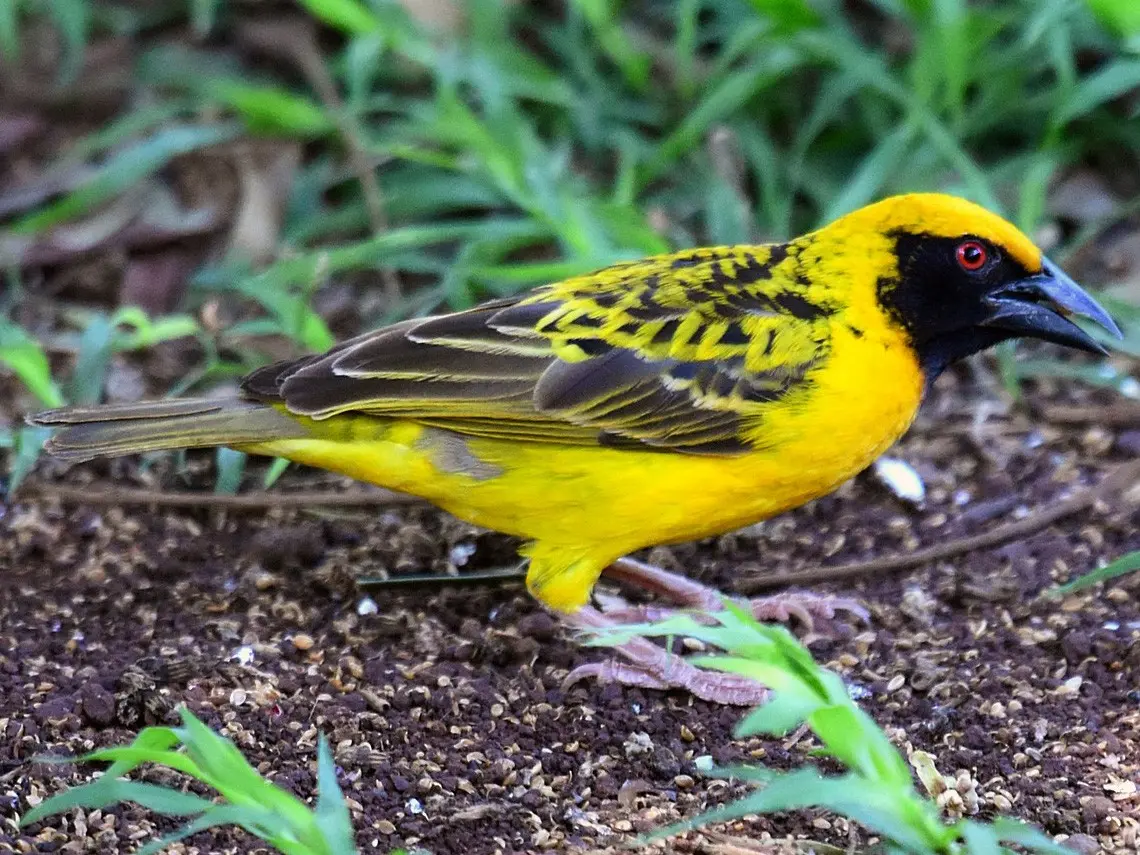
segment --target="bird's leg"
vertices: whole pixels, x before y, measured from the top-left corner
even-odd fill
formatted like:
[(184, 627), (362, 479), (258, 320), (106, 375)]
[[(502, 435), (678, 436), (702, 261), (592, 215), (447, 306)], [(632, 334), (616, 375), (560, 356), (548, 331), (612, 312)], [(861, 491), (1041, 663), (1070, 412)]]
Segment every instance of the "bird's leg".
[[(715, 589), (685, 577), (630, 558), (620, 558), (602, 571), (605, 576), (665, 597), (680, 607), (710, 612), (722, 611), (725, 596)], [(862, 621), (867, 621), (869, 616), (864, 607), (852, 599), (818, 595), (801, 591), (790, 591), (742, 602), (757, 620), (787, 622), (794, 618), (811, 631), (817, 620), (832, 621), (838, 612), (846, 612)], [(620, 623), (657, 622), (676, 613), (676, 608), (649, 605), (637, 606), (625, 605), (605, 610), (610, 620)]]
[[(572, 671), (563, 685), (569, 685), (588, 677), (646, 688), (663, 689), (678, 688), (711, 702), (741, 705), (757, 705), (767, 700), (768, 690), (760, 684), (740, 675), (701, 670), (665, 648), (643, 638), (634, 638), (613, 648), (623, 659), (582, 665)], [(621, 602), (601, 611), (587, 606), (564, 618), (571, 626), (586, 630), (626, 626), (631, 623), (659, 622), (677, 613), (678, 607), (716, 613), (724, 608), (724, 595), (710, 587), (654, 566), (623, 557), (606, 568), (604, 575), (670, 599), (677, 606), (631, 605)], [(742, 602), (758, 620), (788, 622), (794, 617), (810, 631), (818, 620), (830, 621), (842, 610), (862, 620), (869, 619), (866, 610), (853, 600), (816, 595), (805, 592), (787, 592)]]
[[(755, 706), (767, 701), (769, 692), (762, 684), (741, 675), (701, 670), (667, 649), (642, 638), (634, 638), (613, 648), (625, 661), (611, 660), (579, 666), (569, 674), (563, 684), (565, 688), (583, 679), (594, 678), (633, 686), (663, 690), (673, 688), (686, 690), (697, 697), (714, 703)], [(592, 607), (586, 606), (563, 618), (567, 623), (579, 629), (595, 630), (624, 626), (625, 622), (614, 619)]]

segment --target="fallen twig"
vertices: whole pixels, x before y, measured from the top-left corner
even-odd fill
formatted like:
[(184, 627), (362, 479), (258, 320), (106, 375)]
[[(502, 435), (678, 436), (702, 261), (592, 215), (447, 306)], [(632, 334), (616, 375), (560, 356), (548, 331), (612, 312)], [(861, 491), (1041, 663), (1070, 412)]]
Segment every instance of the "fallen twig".
[(1120, 401), (1109, 405), (1097, 407), (1061, 405), (1045, 405), (1038, 410), (1042, 419), (1052, 422), (1068, 424), (1091, 424), (1118, 427), (1140, 427), (1140, 402), (1128, 401)]
[(1060, 520), (1086, 510), (1099, 500), (1123, 491), (1140, 481), (1140, 459), (1120, 465), (1096, 485), (1055, 504), (1041, 508), (1026, 518), (1000, 526), (990, 531), (953, 540), (903, 555), (888, 556), (867, 561), (829, 567), (820, 567), (782, 574), (772, 574), (740, 580), (733, 588), (738, 593), (750, 595), (770, 588), (838, 580), (877, 573), (892, 573), (913, 569), (929, 563), (950, 558), (978, 550), (992, 548), (1033, 534)]
[[(910, 553), (831, 567), (820, 567), (776, 575), (770, 574), (741, 580), (734, 587), (735, 592), (748, 595), (776, 587), (846, 579), (869, 574), (901, 572), (977, 550), (992, 548), (1035, 533), (1060, 520), (1088, 509), (1097, 501), (1121, 492), (1140, 481), (1140, 459), (1120, 465), (1095, 486), (1050, 506), (1044, 507), (1027, 517), (979, 534), (963, 537)], [(209, 507), (236, 510), (262, 510), (270, 508), (365, 507), (418, 504), (427, 503), (418, 497), (381, 489), (365, 492), (266, 493), (237, 495), (168, 492), (133, 489), (92, 490), (85, 488), (39, 482), (26, 482), (19, 490), (19, 499), (51, 499), (89, 505), (147, 505), (167, 507)]]
[(526, 563), (455, 574), (443, 573), (432, 573), (401, 575), (380, 577), (364, 577), (356, 580), (357, 586), (365, 591), (395, 587), (430, 586), (461, 584), (494, 584), (522, 581), (526, 576)]
[(350, 507), (360, 507), (417, 504), (424, 502), (418, 497), (381, 489), (365, 492), (262, 493), (237, 495), (206, 493), (152, 491), (126, 488), (99, 490), (40, 482), (28, 482), (21, 486), (17, 497), (22, 500), (57, 499), (64, 502), (92, 505), (149, 505), (165, 507), (209, 507), (239, 510), (262, 510), (270, 508)]

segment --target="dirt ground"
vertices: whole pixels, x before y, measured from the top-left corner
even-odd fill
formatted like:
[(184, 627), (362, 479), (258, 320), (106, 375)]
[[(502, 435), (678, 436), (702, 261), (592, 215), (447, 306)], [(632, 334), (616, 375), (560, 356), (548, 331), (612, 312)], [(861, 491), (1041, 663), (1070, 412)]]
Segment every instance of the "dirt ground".
[[(156, 833), (155, 818), (132, 806), (78, 814), (20, 832), (14, 820), (28, 805), (89, 778), (95, 770), (30, 762), (44, 752), (71, 754), (121, 742), (183, 703), (235, 741), (261, 772), (305, 798), (313, 794), (316, 734), (331, 737), (363, 853), (403, 846), (447, 854), (611, 850), (642, 832), (724, 801), (742, 789), (698, 772), (697, 758), (791, 766), (807, 760), (812, 738), (735, 741), (731, 732), (742, 710), (698, 702), (687, 696), (588, 683), (561, 690), (567, 669), (605, 653), (579, 647), (515, 585), (399, 586), (361, 592), (353, 580), (365, 575), (468, 571), (510, 564), (513, 543), (414, 505), (316, 512), (88, 507), (36, 499), (0, 508), (0, 851), (119, 852)], [(813, 653), (843, 675), (871, 715), (901, 744), (933, 753), (943, 774), (966, 769), (983, 817), (1002, 811), (1034, 822), (1082, 852), (1136, 852), (1140, 819), (1140, 586), (1137, 577), (1059, 603), (1038, 598), (1040, 591), (1140, 545), (1140, 505), (1133, 490), (1015, 542), (897, 574), (882, 573), (816, 589), (857, 597), (868, 605), (873, 621), (812, 642)], [(963, 370), (943, 379), (909, 437), (894, 451), (923, 475), (929, 493), (922, 508), (906, 505), (867, 475), (797, 512), (722, 538), (651, 553), (650, 557), (726, 589), (761, 572), (786, 572), (914, 551), (1040, 512), (1140, 454), (1140, 428), (1065, 426), (1044, 422), (1023, 405), (1003, 414), (978, 374)], [(868, 842), (861, 832), (828, 815), (800, 814), (751, 819), (667, 844), (672, 851), (732, 854), (784, 839), (847, 847)], [(191, 489), (208, 486), (208, 456), (179, 474), (122, 461), (40, 469), (40, 482)], [(259, 852), (243, 834), (222, 831), (197, 837), (177, 852)], [(1038, 385), (1027, 403), (1065, 402), (1094, 407), (1107, 401), (1079, 387)], [(344, 484), (319, 473), (293, 472), (280, 489), (327, 489)]]

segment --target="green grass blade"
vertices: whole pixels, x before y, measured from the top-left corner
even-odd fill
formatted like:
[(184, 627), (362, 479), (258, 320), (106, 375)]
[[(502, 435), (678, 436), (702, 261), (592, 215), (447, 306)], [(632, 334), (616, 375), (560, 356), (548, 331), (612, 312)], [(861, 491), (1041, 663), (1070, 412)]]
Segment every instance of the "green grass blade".
[(1055, 125), (1063, 125), (1088, 114), (1105, 103), (1122, 96), (1140, 86), (1140, 60), (1128, 59), (1117, 59), (1101, 70), (1085, 79), (1077, 85), (1068, 98), (1057, 107), (1054, 116)]
[(14, 494), (22, 482), (33, 470), (43, 451), (44, 444), (51, 434), (51, 428), (22, 426), (17, 428), (12, 436), (12, 450), (8, 463), (7, 493)]
[(195, 336), (201, 332), (201, 327), (194, 316), (186, 314), (175, 314), (152, 318), (141, 308), (134, 306), (123, 306), (111, 316), (112, 325), (128, 327), (126, 330), (116, 329), (113, 344), (116, 353), (140, 350), (152, 347), (158, 344), (182, 338)]
[[(68, 763), (107, 762), (113, 764), (103, 772), (105, 778), (122, 778), (144, 764), (160, 765), (183, 773), (192, 777), (200, 777), (201, 771), (192, 759), (182, 752), (161, 747), (166, 743), (165, 739), (157, 740), (152, 744), (137, 738), (131, 745), (99, 749), (75, 759), (51, 757), (43, 758), (44, 762)], [(179, 741), (175, 735), (175, 745)]]
[(1064, 597), (1070, 594), (1119, 577), (1140, 571), (1140, 551), (1135, 551), (1119, 557), (1105, 566), (1089, 572), (1069, 582), (1050, 590), (1049, 595), (1056, 598)]
[(1106, 27), (1125, 37), (1140, 35), (1140, 5), (1129, 0), (1086, 0), (1086, 4)]
[(195, 34), (200, 38), (205, 38), (214, 30), (223, 0), (191, 0), (191, 20)]
[(823, 221), (830, 221), (875, 199), (896, 173), (898, 163), (903, 160), (916, 132), (915, 126), (908, 122), (883, 139), (864, 159), (848, 183), (826, 208), (823, 217)]
[(33, 824), (47, 817), (81, 807), (88, 809), (103, 808), (122, 802), (133, 802), (149, 810), (168, 816), (195, 816), (212, 808), (214, 803), (195, 795), (147, 783), (108, 778), (104, 776), (97, 781), (67, 790), (48, 799), (28, 812), (21, 820), (21, 826)]
[(418, 225), (395, 229), (362, 241), (326, 248), (276, 262), (264, 271), (249, 278), (241, 287), (251, 293), (291, 287), (311, 280), (317, 271), (332, 275), (349, 270), (378, 266), (406, 250), (450, 242), (494, 236), (513, 236), (520, 239), (529, 238), (537, 242), (551, 235), (549, 228), (530, 219), (489, 217), (479, 221), (444, 222), (430, 225)]
[(331, 853), (356, 853), (350, 815), (337, 779), (336, 766), (326, 738), (322, 733), (318, 745), (318, 797), (314, 815), (314, 820), (324, 839), (331, 847)]
[(777, 23), (783, 30), (792, 32), (820, 24), (821, 18), (819, 14), (807, 0), (750, 0), (751, 5), (760, 13), (769, 17)]
[(299, 0), (300, 4), (315, 17), (333, 27), (351, 35), (367, 35), (381, 30), (381, 22), (377, 16), (372, 13), (366, 5), (355, 0)]
[(158, 131), (150, 139), (126, 148), (116, 155), (85, 184), (62, 199), (18, 220), (9, 227), (16, 234), (35, 234), (89, 212), (98, 205), (133, 187), (168, 164), (173, 158), (237, 137), (238, 128), (228, 125), (212, 126), (175, 126)]
[(47, 7), (63, 39), (64, 46), (63, 57), (59, 70), (59, 79), (65, 86), (75, 81), (82, 67), (87, 42), (91, 25), (91, 16), (92, 6), (89, 0), (53, 0)]
[(246, 455), (242, 452), (220, 446), (215, 452), (215, 466), (216, 470), (215, 487), (215, 493), (221, 495), (235, 495), (240, 488), (245, 469)]
[(62, 406), (64, 398), (52, 375), (47, 355), (37, 340), (21, 327), (4, 317), (0, 317), (0, 365), (10, 370), (42, 404), (48, 407)]
[(282, 474), (287, 470), (291, 463), (288, 459), (282, 458), (275, 458), (270, 465), (263, 478), (262, 485), (262, 489), (269, 490), (274, 486)]
[(74, 372), (67, 386), (67, 397), (73, 404), (97, 404), (101, 398), (113, 351), (114, 326), (110, 318), (105, 315), (98, 314), (93, 316), (80, 338), (78, 350), (76, 356)]
[(246, 828), (251, 825), (258, 827), (254, 817), (257, 811), (246, 806), (212, 805), (200, 815), (170, 834), (146, 844), (138, 849), (135, 855), (156, 855), (175, 843), (211, 828), (231, 824)]
[(1010, 843), (1022, 846), (1034, 852), (1044, 853), (1044, 855), (1072, 855), (1072, 849), (1057, 843), (1034, 827), (1022, 821), (1006, 817), (996, 817), (992, 823), (992, 827), (999, 840), (1003, 843)]
[[(154, 726), (143, 729), (129, 745), (97, 750), (79, 758), (79, 762), (98, 761), (109, 761), (113, 764), (104, 771), (104, 776), (114, 778), (123, 777), (139, 765), (148, 762), (166, 765), (196, 777), (197, 769), (190, 760), (183, 755), (170, 750), (181, 742), (179, 732), (174, 728), (161, 726)], [(183, 764), (177, 757), (183, 757), (189, 765)]]
[(18, 8), (21, 0), (0, 0), (0, 53), (6, 62), (14, 64), (18, 61), (20, 52), (19, 17)]
[(998, 836), (993, 828), (989, 826), (971, 822), (962, 822), (961, 827), (961, 834), (970, 855), (1002, 855), (1002, 850)]
[(252, 133), (305, 138), (316, 138), (335, 131), (336, 125), (321, 106), (311, 99), (277, 86), (253, 84), (242, 80), (218, 77), (205, 82), (201, 88), (207, 97), (228, 107), (238, 114)]
[(643, 91), (649, 81), (650, 57), (636, 47), (626, 35), (616, 18), (615, 12), (617, 4), (609, 0), (574, 0), (573, 5), (580, 9), (593, 30), (598, 44), (621, 71), (627, 83), (636, 91)]
[(308, 810), (303, 803), (291, 794), (264, 780), (230, 741), (212, 731), (186, 709), (182, 707), (183, 739), (188, 754), (201, 770), (201, 780), (234, 804), (259, 805), (279, 814), (295, 827), (304, 827), (309, 817)]
[(660, 175), (669, 168), (685, 153), (693, 149), (712, 126), (743, 107), (751, 99), (802, 65), (803, 58), (799, 51), (787, 44), (777, 44), (740, 70), (730, 73), (713, 87), (680, 124), (657, 148), (653, 156), (642, 169), (642, 184)]

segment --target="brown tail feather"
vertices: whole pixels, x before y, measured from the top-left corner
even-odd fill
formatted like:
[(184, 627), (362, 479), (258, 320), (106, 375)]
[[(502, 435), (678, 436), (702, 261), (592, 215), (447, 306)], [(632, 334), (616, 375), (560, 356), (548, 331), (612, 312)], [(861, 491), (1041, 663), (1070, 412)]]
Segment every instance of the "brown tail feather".
[(225, 399), (198, 398), (95, 406), (75, 406), (40, 412), (28, 417), (29, 423), (63, 428), (44, 445), (50, 453), (64, 459), (79, 460), (168, 449), (241, 445), (281, 439), (306, 437), (309, 433), (298, 421), (267, 405), (239, 398)]

